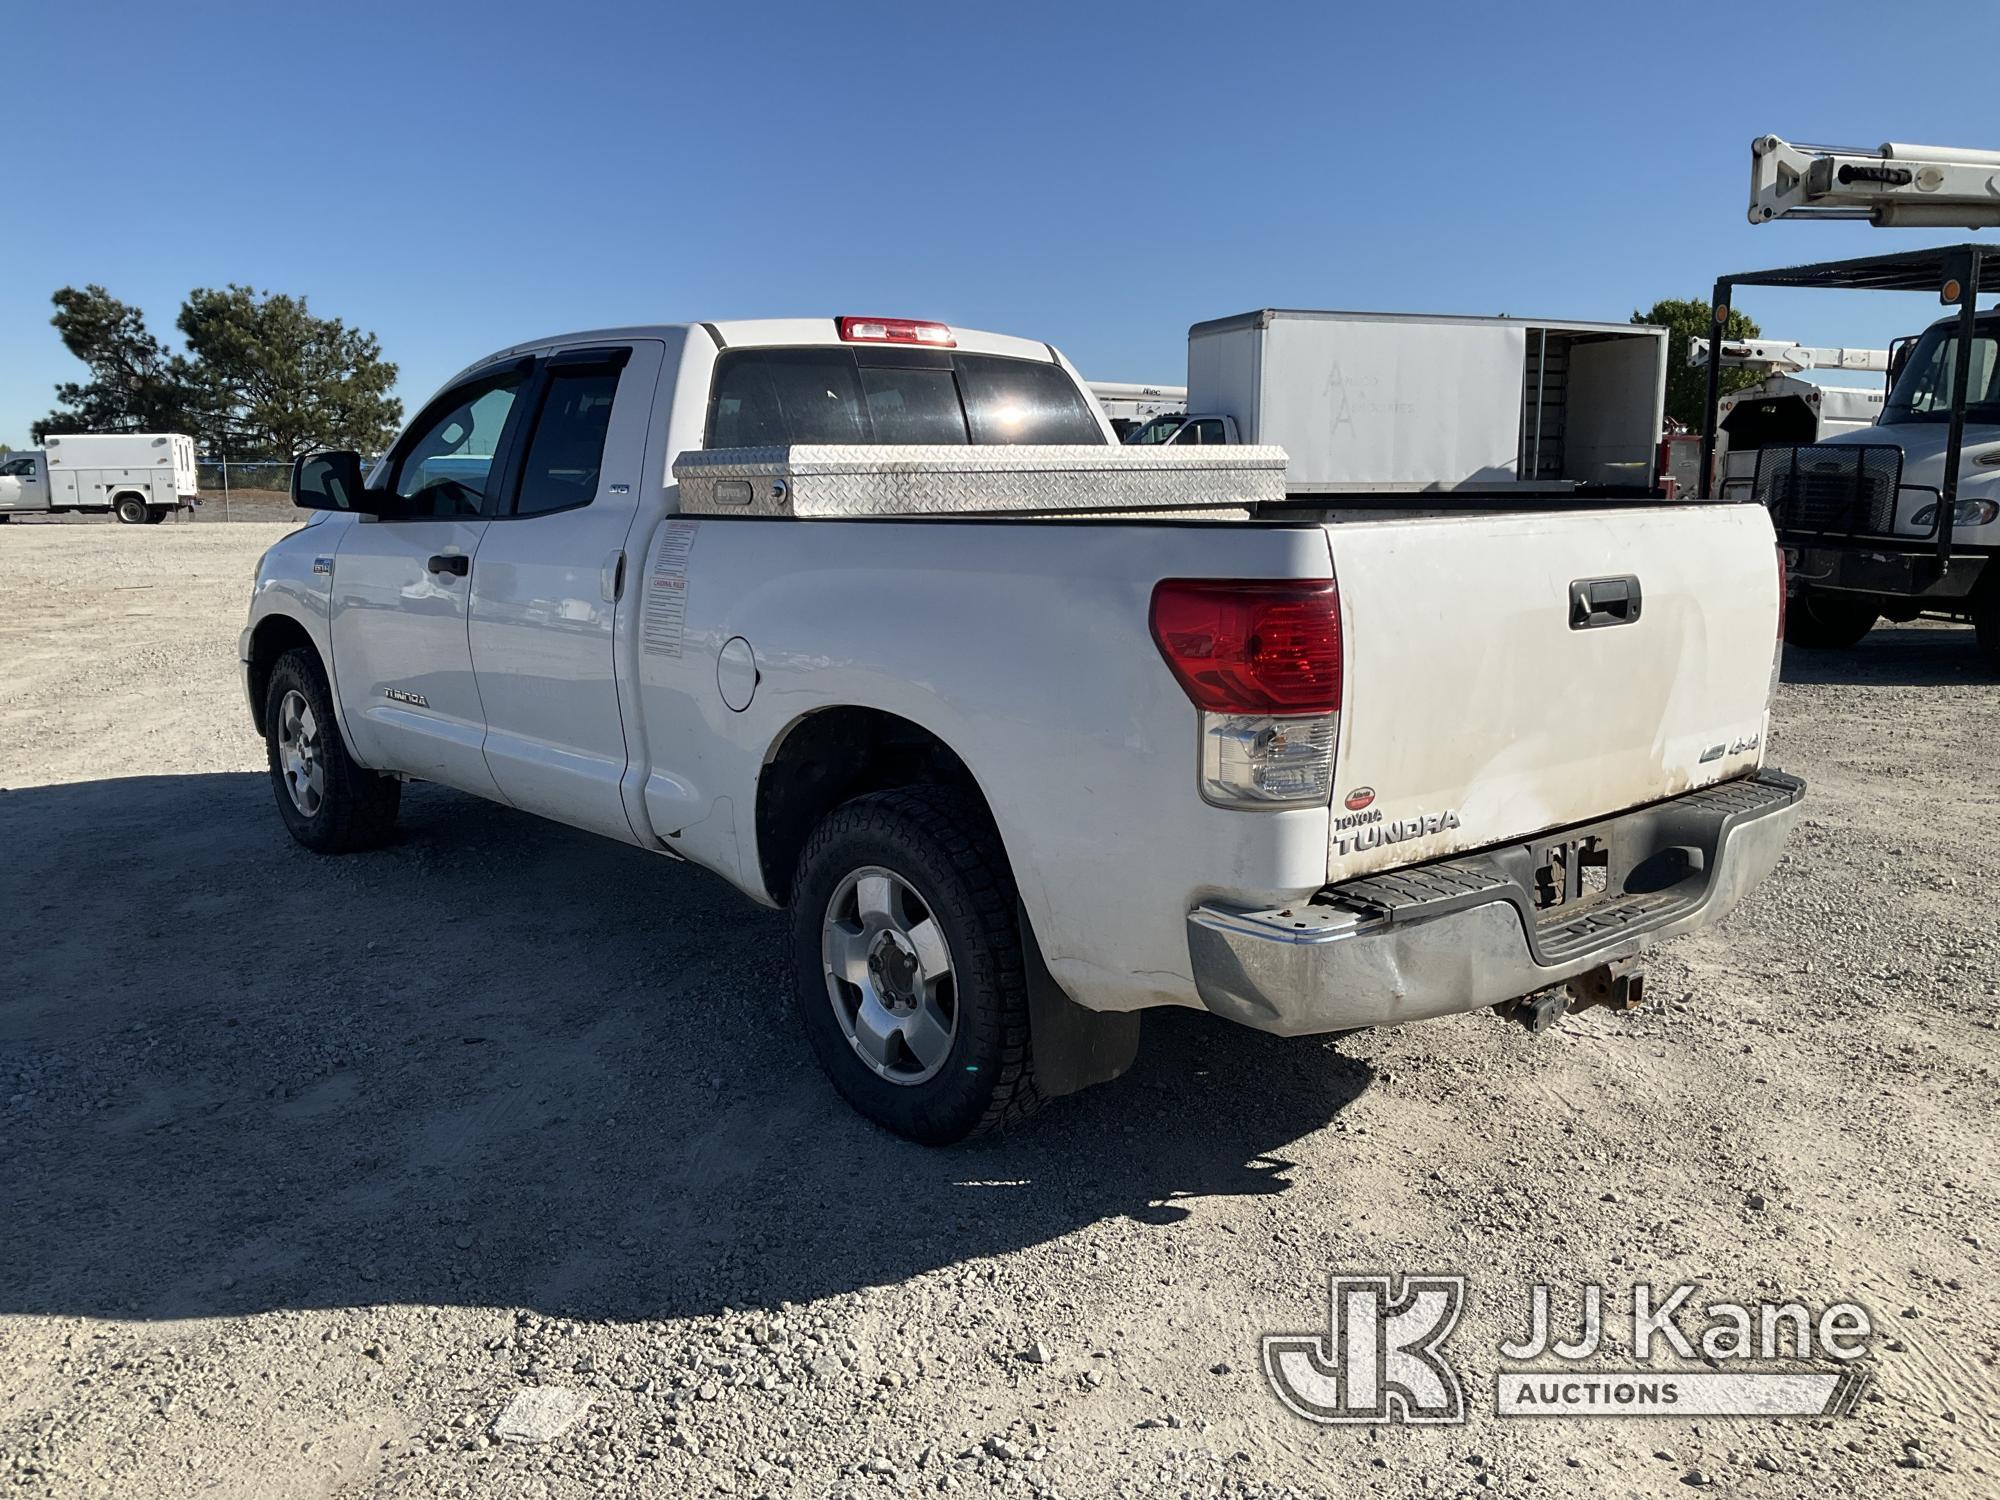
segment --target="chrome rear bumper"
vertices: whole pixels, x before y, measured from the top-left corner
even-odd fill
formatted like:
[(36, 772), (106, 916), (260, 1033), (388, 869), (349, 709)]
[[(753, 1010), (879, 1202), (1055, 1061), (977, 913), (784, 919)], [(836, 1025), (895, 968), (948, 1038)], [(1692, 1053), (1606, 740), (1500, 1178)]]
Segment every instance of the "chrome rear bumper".
[[(1193, 972), (1202, 1000), (1211, 1011), (1262, 1030), (1297, 1035), (1396, 1024), (1491, 1006), (1531, 994), (1670, 938), (1718, 922), (1775, 866), (1798, 817), (1805, 783), (1778, 771), (1763, 771), (1607, 819), (1468, 856), (1327, 887), (1309, 902), (1255, 912), (1203, 905), (1187, 918)], [(1534, 895), (1549, 849), (1592, 839), (1611, 851), (1605, 892), (1593, 900), (1541, 909)]]

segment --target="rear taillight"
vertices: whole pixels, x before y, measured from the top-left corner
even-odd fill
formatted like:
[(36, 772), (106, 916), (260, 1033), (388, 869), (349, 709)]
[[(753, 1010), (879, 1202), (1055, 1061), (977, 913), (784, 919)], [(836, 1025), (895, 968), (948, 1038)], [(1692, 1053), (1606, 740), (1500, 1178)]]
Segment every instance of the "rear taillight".
[(1329, 803), (1342, 693), (1342, 650), (1337, 591), (1333, 581), (1173, 580), (1159, 582), (1152, 595), (1151, 632), (1171, 672), (1200, 712), (1200, 791), (1206, 800), (1224, 807), (1250, 808)]
[(1190, 699), (1206, 712), (1285, 715), (1335, 712), (1341, 707), (1342, 661), (1337, 589), (1333, 581), (1238, 581), (1169, 579), (1156, 584), (1151, 601), (1151, 632), (1164, 658)]
[(836, 320), (840, 339), (844, 341), (859, 342), (912, 344), (941, 348), (956, 348), (951, 329), (947, 325), (906, 319), (859, 317), (840, 317)]

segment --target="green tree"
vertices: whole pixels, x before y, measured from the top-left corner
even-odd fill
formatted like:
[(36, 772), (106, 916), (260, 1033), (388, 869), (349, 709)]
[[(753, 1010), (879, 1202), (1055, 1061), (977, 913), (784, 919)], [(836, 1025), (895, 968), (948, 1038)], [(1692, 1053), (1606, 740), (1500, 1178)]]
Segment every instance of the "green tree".
[(31, 428), (31, 439), (39, 444), (47, 433), (185, 430), (189, 425), (188, 392), (172, 358), (147, 328), (141, 311), (114, 298), (104, 287), (92, 283), (80, 290), (68, 286), (54, 293), (55, 314), (52, 320), (68, 350), (90, 370), (87, 381), (60, 383), (56, 389), (58, 408)]
[(383, 360), (377, 338), (342, 321), (312, 316), (305, 298), (263, 292), (232, 284), (220, 290), (198, 289), (186, 300), (177, 323), (189, 350), (183, 374), (209, 444), (260, 457), (289, 459), (318, 448), (347, 448), (376, 453), (392, 442), (401, 420), (401, 403), (391, 395), (398, 367)]
[(311, 313), (304, 298), (264, 293), (233, 284), (220, 290), (198, 289), (183, 304), (177, 324), (188, 346), (186, 355), (172, 354), (148, 330), (142, 313), (95, 285), (56, 291), (54, 324), (68, 349), (89, 368), (91, 379), (57, 386), (58, 409), (31, 429), (37, 443), (50, 431), (181, 431), (195, 435), (204, 449), (227, 452), (233, 458), (289, 459), (317, 448), (352, 448), (371, 453), (388, 446), (401, 422), (401, 403), (391, 395), (397, 367), (383, 360), (376, 336)]
[[(1705, 414), (1707, 372), (1705, 366), (1690, 366), (1686, 360), (1690, 339), (1708, 339), (1712, 329), (1712, 304), (1702, 299), (1661, 299), (1645, 312), (1634, 311), (1630, 320), (1633, 324), (1660, 326), (1669, 329), (1666, 416), (1699, 433)], [(1759, 326), (1739, 310), (1732, 309), (1723, 332), (1726, 339), (1753, 339), (1761, 336)], [(1723, 395), (1741, 389), (1762, 378), (1756, 371), (1725, 367), (1720, 375)]]

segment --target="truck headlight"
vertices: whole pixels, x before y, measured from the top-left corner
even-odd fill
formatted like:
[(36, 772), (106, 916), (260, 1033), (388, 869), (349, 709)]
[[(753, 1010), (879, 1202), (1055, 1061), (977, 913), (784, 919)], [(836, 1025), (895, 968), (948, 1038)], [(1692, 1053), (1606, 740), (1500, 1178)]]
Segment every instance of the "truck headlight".
[[(2000, 514), (2000, 502), (1988, 499), (1972, 499), (1957, 501), (1953, 508), (1953, 528), (1980, 526), (1992, 523)], [(1934, 502), (1921, 507), (1911, 518), (1911, 525), (1926, 528), (1933, 524), (1937, 516), (1938, 504)]]

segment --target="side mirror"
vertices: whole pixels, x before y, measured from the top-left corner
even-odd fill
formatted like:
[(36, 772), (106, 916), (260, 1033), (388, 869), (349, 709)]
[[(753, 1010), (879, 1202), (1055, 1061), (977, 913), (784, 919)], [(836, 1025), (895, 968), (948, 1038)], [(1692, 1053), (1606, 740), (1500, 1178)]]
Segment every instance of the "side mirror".
[(1919, 337), (1915, 335), (1900, 337), (1892, 341), (1889, 353), (1887, 376), (1887, 385), (1891, 389), (1907, 364)]
[(292, 503), (298, 508), (354, 513), (369, 509), (364, 495), (365, 483), (360, 457), (356, 452), (341, 450), (302, 456), (294, 462), (291, 484)]

